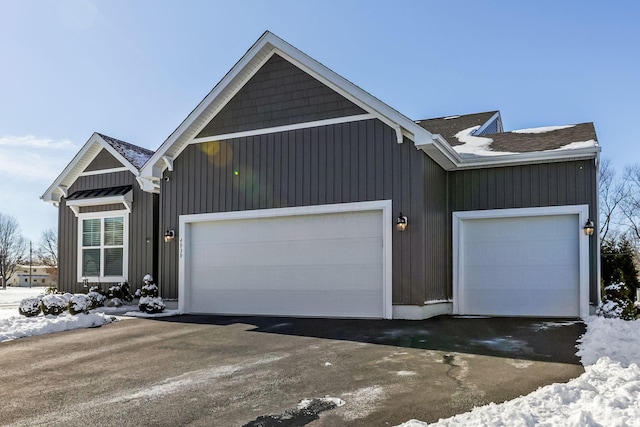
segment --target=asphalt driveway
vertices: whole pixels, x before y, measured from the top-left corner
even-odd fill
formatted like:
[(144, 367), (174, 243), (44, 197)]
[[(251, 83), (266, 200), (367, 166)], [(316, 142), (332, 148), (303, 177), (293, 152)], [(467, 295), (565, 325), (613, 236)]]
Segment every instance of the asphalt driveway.
[[(180, 316), (161, 320), (129, 319), (95, 329), (78, 330), (0, 343), (2, 398), (0, 406), (0, 424), (18, 426), (267, 426), (271, 425), (346, 426), (394, 426), (414, 417), (429, 422), (470, 410), (475, 406), (512, 399), (531, 392), (543, 385), (566, 381), (584, 372), (575, 355), (575, 341), (584, 331), (583, 323), (533, 319), (476, 319), (443, 317), (424, 321), (338, 320), (249, 317)], [(316, 405), (317, 414), (295, 409), (302, 399), (328, 397), (340, 398), (345, 404), (339, 407)]]

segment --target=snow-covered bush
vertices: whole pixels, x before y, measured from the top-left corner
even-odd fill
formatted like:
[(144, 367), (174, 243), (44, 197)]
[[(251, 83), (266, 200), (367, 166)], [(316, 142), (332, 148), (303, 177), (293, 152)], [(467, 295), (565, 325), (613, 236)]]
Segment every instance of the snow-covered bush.
[(145, 312), (150, 314), (163, 312), (166, 306), (158, 294), (159, 290), (156, 284), (155, 284), (151, 275), (148, 274), (143, 277), (144, 284), (140, 290), (140, 298), (138, 306), (140, 311)]
[(108, 299), (105, 304), (106, 307), (120, 307), (124, 305), (123, 301), (119, 298), (118, 297), (114, 297), (109, 299)]
[(31, 297), (22, 300), (19, 307), (19, 313), (24, 316), (29, 317), (37, 316), (41, 310), (41, 301), (40, 297)]
[(116, 298), (123, 301), (129, 302), (133, 300), (133, 297), (130, 292), (130, 288), (128, 282), (123, 282), (112, 286), (108, 288), (107, 295), (108, 299), (114, 299)]
[(68, 309), (71, 314), (87, 313), (91, 308), (92, 303), (88, 296), (84, 294), (74, 294), (69, 300), (68, 305)]
[(604, 287), (604, 292), (602, 300), (596, 311), (597, 315), (607, 318), (619, 318), (625, 320), (632, 320), (636, 318), (636, 309), (633, 302), (629, 297), (630, 293), (629, 287), (623, 282), (615, 282)]
[(87, 297), (90, 302), (90, 306), (89, 309), (94, 309), (99, 307), (103, 307), (105, 303), (106, 297), (95, 288), (91, 288), (91, 290), (87, 293)]
[(67, 309), (68, 305), (68, 300), (64, 296), (60, 295), (53, 294), (49, 294), (42, 297), (42, 310), (43, 314), (48, 315), (59, 315)]
[(45, 295), (52, 294), (58, 294), (59, 292), (58, 288), (54, 286), (49, 286), (51, 287), (47, 287), (44, 292)]

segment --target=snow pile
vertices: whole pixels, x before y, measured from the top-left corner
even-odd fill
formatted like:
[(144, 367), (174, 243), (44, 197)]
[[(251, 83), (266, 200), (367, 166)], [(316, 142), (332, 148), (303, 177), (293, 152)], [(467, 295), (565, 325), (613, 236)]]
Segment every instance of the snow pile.
[(595, 317), (586, 318), (587, 332), (579, 341), (579, 349), (577, 353), (585, 367), (585, 374), (565, 384), (554, 384), (543, 387), (528, 395), (500, 404), (493, 403), (453, 417), (430, 424), (415, 420), (409, 421), (397, 427), (413, 427), (434, 426), (439, 427), (462, 426), (531, 426), (535, 425), (556, 426), (621, 426), (640, 425), (640, 369), (638, 365), (640, 358), (640, 321), (628, 321)]
[(608, 357), (614, 361), (619, 362), (622, 366), (627, 367), (633, 364), (640, 364), (640, 321), (626, 321), (619, 319), (610, 319), (592, 316), (585, 319), (587, 326), (587, 331), (579, 341), (577, 354), (581, 359), (582, 365), (587, 366), (596, 363), (600, 357)]
[(112, 322), (116, 319), (101, 313), (93, 314), (83, 314), (73, 315), (66, 313), (57, 316), (49, 315), (45, 316), (27, 317), (20, 316), (4, 319), (0, 319), (0, 342), (9, 341), (14, 339), (75, 329), (101, 326)]

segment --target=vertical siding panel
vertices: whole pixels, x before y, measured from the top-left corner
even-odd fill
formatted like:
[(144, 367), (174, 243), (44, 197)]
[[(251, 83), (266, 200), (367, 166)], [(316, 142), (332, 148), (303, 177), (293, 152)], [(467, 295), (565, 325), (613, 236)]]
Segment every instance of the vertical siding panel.
[(334, 148), (334, 173), (335, 177), (334, 182), (334, 203), (339, 203), (343, 201), (343, 191), (344, 179), (343, 174), (345, 158), (346, 154), (344, 149), (344, 145), (342, 139), (342, 126), (339, 125), (332, 127), (333, 133), (332, 132), (333, 139), (332, 143)]
[(338, 166), (335, 160), (335, 143), (333, 135), (334, 127), (328, 127), (326, 128), (324, 144), (326, 145), (326, 161), (325, 165), (326, 183), (326, 197), (325, 202), (331, 204), (336, 203), (335, 190), (335, 176), (334, 169)]
[(356, 128), (358, 145), (358, 156), (359, 162), (358, 169), (359, 173), (358, 178), (359, 183), (358, 188), (358, 200), (368, 200), (368, 192), (367, 190), (370, 185), (368, 181), (368, 170), (369, 163), (372, 159), (370, 149), (369, 151), (366, 129), (366, 122), (355, 122), (351, 125)]
[(304, 206), (304, 200), (303, 195), (305, 188), (304, 176), (305, 170), (304, 156), (305, 146), (304, 142), (302, 139), (302, 131), (293, 131), (295, 148), (296, 150), (296, 160), (295, 181), (296, 189), (294, 202), (293, 206)]
[(264, 206), (268, 208), (280, 207), (276, 202), (276, 189), (274, 176), (278, 176), (276, 170), (278, 170), (280, 165), (280, 159), (275, 157), (275, 151), (274, 134), (267, 135), (266, 152), (266, 158), (262, 162), (266, 170), (267, 181), (266, 188), (265, 202)]
[(308, 180), (309, 182), (309, 204), (314, 205), (318, 205), (319, 196), (318, 192), (319, 184), (319, 158), (318, 135), (318, 130), (317, 129), (306, 129), (305, 134), (305, 141), (307, 141), (309, 157), (308, 156), (309, 166), (308, 165), (309, 176)]
[(359, 200), (359, 189), (361, 184), (359, 181), (359, 160), (360, 153), (358, 139), (358, 132), (357, 125), (350, 123), (345, 125), (348, 127), (348, 137), (350, 152), (350, 162), (349, 166), (350, 176), (350, 189), (348, 201), (352, 201)]
[(327, 154), (326, 133), (327, 127), (322, 127), (317, 130), (317, 166), (318, 170), (317, 177), (317, 204), (327, 204), (327, 171), (328, 167)]

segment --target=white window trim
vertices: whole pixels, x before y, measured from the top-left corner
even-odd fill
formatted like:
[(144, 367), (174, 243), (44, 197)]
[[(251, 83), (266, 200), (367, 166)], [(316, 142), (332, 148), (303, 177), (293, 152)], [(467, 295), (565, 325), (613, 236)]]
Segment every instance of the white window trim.
[[(589, 205), (566, 205), (564, 206), (556, 206), (525, 208), (499, 209), (453, 212), (452, 248), (453, 252), (453, 314), (463, 314), (460, 305), (460, 296), (464, 291), (464, 278), (461, 268), (463, 264), (461, 247), (464, 240), (464, 222), (469, 220), (480, 219), (515, 218), (519, 217), (540, 216), (577, 215), (579, 227), (575, 231), (579, 241), (579, 317), (585, 317), (589, 315), (589, 302), (590, 284), (589, 279), (590, 269), (589, 250), (590, 236), (585, 235), (582, 230), (582, 225), (589, 219)], [(593, 238), (597, 238), (594, 232)]]
[[(123, 276), (87, 276), (89, 282), (120, 282), (127, 281), (128, 273), (129, 236), (129, 211), (125, 210), (117, 210), (115, 211), (108, 211), (88, 213), (80, 213), (78, 217), (77, 232), (78, 236), (77, 245), (77, 281), (81, 283), (83, 278), (82, 269), (83, 256), (82, 251), (83, 247), (82, 240), (82, 234), (83, 220), (88, 219), (100, 219), (116, 217), (124, 217), (123, 231), (124, 235), (123, 256)], [(101, 221), (101, 243), (104, 238), (104, 221)], [(101, 254), (101, 267), (100, 271), (104, 273), (103, 263), (105, 263)], [(105, 248), (101, 244), (100, 249)]]

